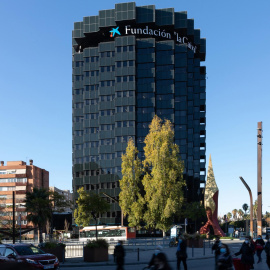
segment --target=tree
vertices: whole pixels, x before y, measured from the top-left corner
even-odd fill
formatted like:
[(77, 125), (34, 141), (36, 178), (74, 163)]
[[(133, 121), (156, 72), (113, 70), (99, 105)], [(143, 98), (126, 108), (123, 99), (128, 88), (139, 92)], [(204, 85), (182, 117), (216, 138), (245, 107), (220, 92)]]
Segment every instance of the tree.
[(52, 211), (55, 212), (64, 212), (66, 207), (71, 207), (71, 202), (66, 200), (66, 197), (64, 195), (60, 194), (56, 191), (49, 191), (49, 195), (52, 206)]
[(66, 220), (68, 219), (65, 219), (64, 224), (64, 228), (66, 235), (68, 233), (69, 227), (70, 225), (68, 221)]
[(238, 210), (237, 209), (233, 209), (232, 211), (233, 219), (236, 220)]
[(257, 217), (258, 203), (258, 202), (256, 199), (253, 206), (253, 216), (255, 220)]
[[(186, 218), (188, 218), (195, 222), (195, 231), (197, 227), (196, 224), (197, 220), (203, 217), (206, 217), (206, 212), (204, 206), (199, 202), (190, 202), (192, 203), (188, 203), (185, 205), (185, 209), (183, 215)], [(219, 219), (221, 219), (220, 217)]]
[(231, 219), (232, 215), (232, 213), (228, 212), (227, 215), (228, 221)]
[(157, 228), (163, 230), (163, 234), (168, 230), (172, 223), (174, 215), (181, 207), (184, 199), (182, 190), (184, 183), (182, 175), (183, 169), (183, 164), (180, 159), (178, 146), (174, 142), (174, 131), (171, 123), (168, 119), (163, 123), (159, 117), (155, 116), (150, 125), (150, 130), (145, 139), (145, 148), (144, 146), (145, 159), (143, 163), (145, 172), (142, 183), (144, 187), (145, 193), (144, 199), (146, 204), (146, 210), (144, 216), (147, 226)]
[(242, 209), (239, 209), (238, 211), (238, 215), (241, 220), (243, 219), (244, 213)]
[(47, 220), (51, 219), (51, 203), (49, 199), (49, 191), (43, 188), (37, 189), (39, 188), (35, 188), (34, 187), (33, 192), (26, 192), (26, 198), (24, 202), (26, 208), (26, 212), (28, 212), (27, 219), (27, 220), (31, 222), (36, 226), (38, 226), (39, 232), (39, 238), (41, 244), (43, 242), (42, 235), (43, 228), (46, 224)]
[(246, 211), (247, 211), (249, 207), (248, 208), (248, 204), (244, 203), (246, 204), (243, 204), (242, 208), (244, 211), (246, 215)]
[(83, 187), (77, 190), (79, 197), (77, 201), (76, 200), (77, 206), (77, 207), (74, 212), (75, 221), (77, 225), (82, 226), (88, 226), (90, 222), (91, 218), (95, 220), (96, 230), (96, 240), (97, 238), (97, 220), (99, 215), (101, 215), (106, 212), (110, 210), (110, 206), (99, 194), (93, 193), (87, 193), (84, 189)]
[(119, 182), (121, 191), (119, 195), (119, 204), (124, 215), (128, 215), (128, 221), (130, 227), (139, 227), (141, 221), (143, 216), (143, 212), (144, 202), (142, 188), (143, 190), (141, 178), (142, 174), (142, 165), (140, 160), (137, 155), (138, 151), (134, 144), (133, 139), (129, 139), (126, 152), (122, 157), (122, 178)]

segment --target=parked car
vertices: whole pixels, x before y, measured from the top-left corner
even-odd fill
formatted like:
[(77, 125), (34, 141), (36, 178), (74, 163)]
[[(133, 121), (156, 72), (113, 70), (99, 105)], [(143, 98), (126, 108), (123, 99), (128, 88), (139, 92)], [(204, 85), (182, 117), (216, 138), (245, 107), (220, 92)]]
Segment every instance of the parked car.
[[(0, 269), (2, 269), (2, 265), (5, 265), (6, 269), (59, 269), (59, 262), (57, 257), (51, 254), (46, 253), (33, 245), (29, 244), (0, 244)], [(14, 265), (18, 265), (18, 268), (8, 268), (10, 264)]]

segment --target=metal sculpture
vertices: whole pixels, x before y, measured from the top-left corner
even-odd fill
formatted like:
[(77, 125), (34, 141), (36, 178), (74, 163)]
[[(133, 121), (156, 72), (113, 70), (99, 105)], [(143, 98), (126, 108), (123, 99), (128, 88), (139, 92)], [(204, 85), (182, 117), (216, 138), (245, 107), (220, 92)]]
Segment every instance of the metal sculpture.
[(215, 179), (212, 165), (211, 156), (210, 154), (208, 170), (207, 179), (205, 190), (204, 201), (204, 206), (206, 211), (207, 217), (208, 220), (204, 226), (200, 228), (200, 234), (206, 234), (210, 232), (210, 228), (208, 227), (212, 226), (214, 231), (215, 236), (225, 236), (224, 232), (222, 230), (219, 225), (217, 217), (218, 211), (218, 194), (219, 192)]

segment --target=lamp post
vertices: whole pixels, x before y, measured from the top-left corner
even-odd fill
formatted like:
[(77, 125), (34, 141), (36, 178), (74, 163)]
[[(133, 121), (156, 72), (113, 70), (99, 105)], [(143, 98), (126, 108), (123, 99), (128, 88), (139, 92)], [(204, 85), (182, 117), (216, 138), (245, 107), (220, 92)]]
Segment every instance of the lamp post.
[(241, 176), (239, 177), (242, 182), (247, 189), (249, 193), (250, 197), (250, 236), (254, 237), (253, 236), (253, 200), (252, 193), (250, 188), (242, 177)]

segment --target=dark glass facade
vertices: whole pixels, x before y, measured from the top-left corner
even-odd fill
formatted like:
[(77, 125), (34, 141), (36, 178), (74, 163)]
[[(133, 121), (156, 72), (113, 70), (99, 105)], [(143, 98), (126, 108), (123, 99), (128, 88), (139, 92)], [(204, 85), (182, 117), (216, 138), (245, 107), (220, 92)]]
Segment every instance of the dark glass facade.
[[(164, 119), (168, 119), (174, 124), (175, 132), (175, 142), (179, 145), (181, 157), (185, 164), (184, 177), (187, 183), (185, 194), (188, 201), (197, 201), (202, 199), (202, 192), (205, 184), (206, 94), (206, 68), (200, 64), (205, 60), (206, 42), (200, 35), (200, 30), (194, 28), (194, 19), (187, 19), (187, 12), (175, 12), (173, 8), (163, 9), (157, 9), (153, 6), (136, 7), (135, 3), (115, 4), (115, 9), (99, 11), (99, 16), (84, 17), (83, 21), (75, 23), (73, 34), (73, 58), (72, 62), (73, 72), (72, 102), (73, 112), (73, 139), (72, 143), (73, 151), (73, 193), (80, 187), (100, 193), (105, 193), (117, 200), (120, 191), (119, 182), (121, 175), (121, 155), (125, 151), (128, 139), (133, 138), (143, 159), (143, 153), (144, 139), (148, 132), (148, 127), (155, 114)], [(108, 224), (120, 223), (120, 209), (113, 199), (107, 198), (111, 205), (111, 211), (103, 215), (101, 221)]]

